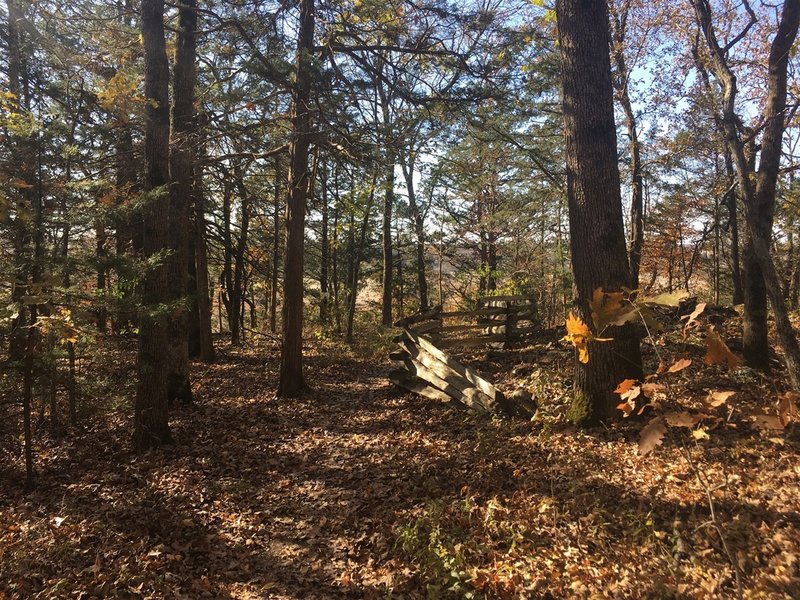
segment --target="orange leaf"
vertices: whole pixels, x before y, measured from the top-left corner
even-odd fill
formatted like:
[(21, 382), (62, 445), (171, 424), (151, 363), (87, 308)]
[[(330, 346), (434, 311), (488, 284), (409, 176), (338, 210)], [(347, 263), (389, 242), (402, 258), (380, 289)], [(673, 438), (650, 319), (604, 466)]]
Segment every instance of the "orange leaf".
[(707, 351), (703, 362), (708, 365), (722, 364), (726, 364), (729, 369), (735, 369), (741, 365), (741, 359), (730, 351), (726, 344), (712, 326), (706, 326), (706, 341)]
[(592, 334), (587, 324), (583, 321), (571, 311), (565, 323), (567, 334), (563, 339), (572, 343), (578, 351), (579, 362), (588, 363), (588, 342), (592, 338)]
[(623, 394), (632, 388), (636, 381), (637, 380), (631, 379), (625, 379), (620, 383), (614, 391), (614, 393), (619, 394)]
[(797, 403), (800, 398), (796, 392), (788, 391), (779, 397), (778, 413), (782, 424), (785, 427), (789, 422), (797, 420), (799, 415)]

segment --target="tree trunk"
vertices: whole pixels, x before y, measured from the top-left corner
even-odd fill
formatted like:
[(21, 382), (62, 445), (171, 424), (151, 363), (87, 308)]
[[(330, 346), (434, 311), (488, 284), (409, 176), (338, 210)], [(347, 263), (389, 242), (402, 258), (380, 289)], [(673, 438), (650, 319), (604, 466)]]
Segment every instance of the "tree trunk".
[(175, 307), (170, 317), (169, 338), (169, 350), (168, 401), (187, 405), (192, 403), (192, 394), (189, 376), (188, 329), (188, 249), (190, 214), (193, 191), (193, 174), (197, 141), (194, 102), (196, 79), (196, 35), (197, 23), (196, 0), (182, 0), (179, 10), (178, 29), (173, 76), (173, 96), (170, 171), (171, 176), (170, 213), (169, 300)]
[[(610, 72), (608, 23), (605, 0), (556, 0), (561, 56), (569, 212), (573, 268), (578, 297), (576, 306), (579, 316), (591, 327), (592, 320), (588, 304), (595, 289), (600, 288), (609, 291), (631, 286), (622, 214), (612, 87)], [(616, 386), (626, 378), (640, 379), (642, 375), (639, 342), (630, 327), (619, 327), (603, 334), (613, 341), (591, 343), (587, 364), (577, 361), (573, 401), (570, 418), (579, 425), (592, 425), (618, 415), (618, 396), (613, 393)]]
[(328, 187), (328, 181), (326, 168), (324, 164), (321, 180), (321, 214), (322, 218), (321, 227), (321, 237), (320, 286), (320, 297), (319, 308), (320, 322), (323, 326), (329, 323), (330, 308), (329, 285), (329, 267), (330, 259), (329, 226)]
[(612, 38), (611, 48), (616, 70), (614, 82), (619, 103), (623, 110), (629, 140), (630, 174), (631, 179), (630, 236), (628, 246), (628, 251), (631, 285), (632, 289), (639, 289), (639, 275), (644, 238), (644, 214), (641, 145), (638, 138), (636, 119), (629, 94), (629, 74), (624, 53), (624, 45), (629, 7), (629, 2), (624, 2), (619, 12), (610, 19)]
[(194, 212), (193, 235), (195, 241), (196, 275), (196, 298), (199, 321), (200, 347), (200, 359), (209, 364), (215, 360), (212, 332), (212, 309), (211, 292), (208, 273), (208, 265), (205, 214), (205, 203), (202, 185), (202, 171), (200, 165), (196, 165), (196, 170), (194, 188)]
[(272, 259), (270, 311), (270, 331), (275, 334), (277, 330), (277, 307), (279, 271), (281, 238), (280, 217), (280, 200), (282, 189), (281, 183), (282, 179), (280, 164), (280, 158), (276, 156), (274, 165), (275, 171), (275, 184), (273, 202), (273, 240)]
[(429, 306), (428, 289), (426, 274), (425, 247), (426, 241), (424, 226), (424, 217), (417, 201), (413, 180), (415, 157), (412, 150), (409, 154), (408, 165), (401, 161), (401, 165), (406, 185), (412, 221), (416, 238), (415, 251), (415, 258), (419, 293), (420, 311), (428, 310)]
[[(25, 258), (30, 250), (30, 231), (24, 218), (18, 215), (28, 214), (32, 208), (31, 191), (34, 185), (33, 174), (34, 155), (32, 141), (29, 136), (11, 134), (12, 153), (9, 166), (10, 172), (19, 174), (21, 181), (25, 183), (14, 190), (14, 202), (16, 206), (16, 216), (13, 223), (13, 249), (16, 260), (14, 266), (14, 283), (12, 287), (12, 302), (17, 306), (17, 316), (12, 320), (10, 336), (9, 357), (10, 361), (20, 361), (27, 360), (27, 310), (23, 300), (29, 281), (29, 269)], [(23, 11), (18, 0), (7, 0), (8, 24), (7, 36), (8, 58), (8, 90), (14, 97), (9, 99), (10, 103), (18, 113), (30, 109), (24, 100), (27, 96), (24, 89), (26, 63), (20, 35), (19, 22), (23, 17)]]
[(386, 166), (387, 171), (385, 176), (382, 229), (383, 270), (382, 275), (382, 326), (391, 326), (392, 322), (393, 272), (392, 216), (394, 203), (394, 162), (392, 153), (388, 152), (387, 160), (390, 164)]
[[(774, 211), (775, 193), (780, 164), (782, 140), (785, 124), (787, 73), (789, 54), (797, 34), (800, 17), (800, 0), (785, 0), (778, 29), (771, 45), (768, 63), (769, 75), (765, 112), (766, 124), (761, 143), (762, 147), (755, 187), (751, 178), (752, 170), (748, 163), (743, 144), (739, 137), (735, 107), (737, 88), (736, 78), (726, 60), (726, 53), (719, 45), (713, 25), (710, 5), (707, 0), (692, 0), (697, 19), (709, 48), (715, 74), (722, 84), (724, 92), (722, 113), (726, 142), (730, 150), (739, 181), (749, 234), (749, 241), (753, 256), (761, 273), (767, 297), (774, 313), (779, 341), (783, 349), (788, 373), (794, 390), (800, 392), (800, 349), (789, 318), (778, 275), (770, 253), (771, 237), (771, 217)], [(748, 282), (745, 286), (745, 302), (752, 291)]]
[(312, 55), (314, 43), (314, 0), (300, 0), (299, 5), (300, 10), (296, 65), (297, 69), (292, 101), (292, 134), (289, 146), (290, 160), (289, 183), (286, 217), (286, 244), (280, 377), (278, 395), (282, 397), (297, 397), (305, 387), (303, 372), (302, 342), (303, 338), (303, 296), (305, 214), (310, 174), (308, 170), (310, 138), (312, 131), (311, 115), (309, 106), (312, 74)]
[[(169, 221), (163, 216), (169, 212), (169, 137), (170, 121), (168, 92), (169, 72), (163, 24), (164, 0), (141, 0), (141, 26), (145, 55), (145, 97), (146, 101), (145, 146), (145, 187), (148, 197), (143, 216), (143, 248), (145, 260), (163, 251), (168, 247)], [(168, 343), (169, 316), (162, 307), (169, 297), (167, 264), (151, 265), (142, 280), (143, 302), (140, 320), (138, 367), (138, 382), (135, 402), (133, 444), (137, 452), (172, 442), (168, 419), (168, 399), (167, 390), (168, 360), (164, 353)]]
[(723, 198), (723, 202), (728, 210), (728, 217), (731, 240), (731, 254), (732, 272), (733, 294), (732, 302), (735, 306), (744, 302), (744, 292), (742, 287), (741, 263), (739, 250), (740, 244), (738, 222), (737, 200), (736, 191), (734, 186), (735, 180), (735, 173), (729, 149), (726, 146), (724, 150), (726, 175), (729, 186)]
[(356, 309), (358, 287), (360, 276), (360, 268), (366, 243), (367, 235), (369, 227), (369, 222), (375, 195), (375, 180), (373, 179), (360, 230), (358, 245), (355, 246), (353, 227), (354, 223), (351, 220), (351, 240), (350, 242), (352, 263), (350, 277), (350, 287), (348, 297), (348, 308), (345, 341), (349, 344), (353, 343), (354, 335), (354, 320)]

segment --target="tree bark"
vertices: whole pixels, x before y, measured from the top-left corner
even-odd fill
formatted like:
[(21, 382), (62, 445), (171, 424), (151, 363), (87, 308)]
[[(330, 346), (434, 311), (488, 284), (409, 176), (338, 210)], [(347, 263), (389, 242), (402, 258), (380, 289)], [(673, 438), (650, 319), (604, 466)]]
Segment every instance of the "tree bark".
[(280, 254), (281, 239), (280, 216), (280, 199), (282, 192), (282, 188), (281, 184), (282, 178), (280, 164), (280, 158), (276, 156), (274, 164), (275, 172), (275, 184), (273, 202), (273, 240), (272, 259), (270, 311), (270, 331), (274, 334), (277, 330), (277, 307), (279, 272)]
[[(143, 213), (143, 250), (145, 259), (150, 259), (168, 248), (169, 220), (163, 216), (169, 212), (169, 144), (170, 122), (168, 90), (169, 70), (163, 24), (164, 0), (141, 0), (141, 28), (145, 54), (145, 190), (148, 196)], [(169, 316), (162, 306), (169, 299), (168, 266), (162, 261), (149, 267), (143, 278), (142, 289), (143, 293), (140, 323), (138, 365), (138, 382), (135, 402), (133, 444), (137, 452), (171, 442), (172, 438), (168, 422), (168, 397), (167, 392), (168, 360), (164, 353), (168, 343)]]
[(322, 219), (321, 224), (321, 249), (320, 272), (320, 295), (319, 308), (320, 324), (325, 325), (329, 324), (330, 310), (329, 281), (330, 246), (329, 241), (329, 218), (328, 195), (328, 180), (326, 167), (323, 165), (321, 181), (321, 215)]
[[(610, 65), (608, 21), (605, 0), (557, 0), (556, 8), (561, 54), (567, 181), (573, 269), (577, 291), (577, 312), (586, 323), (593, 327), (588, 303), (595, 289), (602, 287), (606, 292), (631, 286), (623, 222)], [(639, 342), (629, 327), (620, 327), (603, 333), (613, 341), (591, 343), (588, 363), (576, 362), (574, 393), (570, 416), (575, 423), (586, 426), (617, 416), (615, 388), (625, 378), (640, 379), (642, 375)]]
[[(203, 362), (210, 363), (215, 360), (212, 332), (212, 307), (211, 292), (208, 273), (208, 262), (205, 215), (205, 200), (202, 182), (203, 178), (202, 167), (197, 160), (194, 165), (193, 202), (194, 211), (192, 227), (192, 237), (194, 241), (196, 294), (195, 298), (198, 326), (200, 358)], [(202, 152), (203, 144), (198, 146), (198, 152)], [(200, 129), (201, 137), (204, 130)]]
[(401, 166), (405, 181), (411, 215), (416, 239), (415, 248), (415, 263), (417, 274), (418, 287), (420, 307), (420, 311), (428, 310), (429, 306), (428, 287), (426, 273), (425, 248), (426, 240), (424, 225), (424, 216), (417, 201), (413, 180), (413, 176), (415, 164), (415, 156), (412, 150), (409, 154), (408, 164), (401, 161)]
[(302, 343), (303, 335), (303, 296), (305, 217), (310, 174), (308, 169), (310, 138), (312, 130), (310, 99), (312, 72), (312, 56), (314, 41), (314, 0), (300, 0), (299, 27), (296, 66), (296, 77), (292, 101), (292, 134), (289, 146), (290, 164), (286, 219), (286, 244), (280, 377), (278, 389), (278, 396), (291, 398), (299, 396), (304, 387)]
[[(783, 348), (785, 361), (793, 389), (800, 393), (800, 348), (790, 321), (778, 274), (770, 253), (771, 227), (767, 227), (767, 221), (774, 211), (775, 193), (780, 164), (782, 140), (785, 124), (786, 95), (789, 54), (797, 35), (800, 18), (800, 0), (785, 0), (777, 32), (771, 44), (768, 62), (768, 88), (764, 114), (766, 123), (761, 143), (762, 148), (755, 185), (751, 179), (751, 170), (737, 127), (735, 104), (737, 89), (736, 77), (727, 62), (725, 52), (718, 43), (713, 25), (711, 9), (707, 0), (692, 0), (698, 22), (710, 51), (713, 69), (724, 90), (722, 112), (726, 143), (730, 149), (739, 182), (752, 251), (760, 270), (768, 299), (774, 314), (779, 342)], [(745, 297), (747, 298), (749, 284), (745, 285)]]
[(641, 145), (638, 138), (636, 119), (629, 93), (629, 74), (624, 52), (624, 46), (630, 2), (625, 1), (618, 14), (612, 16), (610, 20), (612, 36), (611, 53), (613, 57), (616, 73), (613, 81), (619, 103), (623, 110), (629, 141), (631, 199), (630, 214), (630, 235), (628, 245), (628, 256), (632, 289), (639, 289), (639, 275), (644, 239), (644, 214)]
[(190, 213), (193, 191), (193, 174), (197, 140), (194, 100), (197, 75), (196, 64), (196, 35), (197, 23), (196, 0), (181, 0), (178, 16), (178, 29), (173, 76), (173, 95), (170, 170), (171, 179), (169, 220), (170, 226), (169, 285), (169, 301), (173, 305), (169, 329), (169, 352), (168, 401), (187, 405), (193, 403), (189, 374), (188, 327), (188, 257)]

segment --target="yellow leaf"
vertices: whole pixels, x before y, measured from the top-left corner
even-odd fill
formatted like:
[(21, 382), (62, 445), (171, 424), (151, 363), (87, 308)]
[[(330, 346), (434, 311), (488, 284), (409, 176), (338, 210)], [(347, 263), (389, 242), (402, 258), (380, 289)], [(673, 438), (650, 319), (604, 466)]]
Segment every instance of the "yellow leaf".
[(688, 292), (675, 292), (673, 293), (664, 293), (652, 298), (644, 298), (640, 300), (640, 303), (667, 307), (678, 307), (681, 301), (688, 297)]
[(588, 341), (592, 338), (592, 334), (587, 324), (583, 321), (571, 311), (565, 323), (567, 334), (563, 339), (573, 344), (578, 351), (579, 362), (588, 363)]
[(705, 428), (701, 427), (697, 429), (692, 431), (692, 437), (696, 440), (700, 440), (709, 439), (709, 436)]
[(622, 291), (616, 292), (605, 292), (602, 288), (598, 288), (594, 291), (590, 306), (591, 314), (593, 322), (597, 331), (602, 332), (604, 328), (610, 325), (622, 325), (636, 317), (635, 307), (627, 300), (626, 293)]

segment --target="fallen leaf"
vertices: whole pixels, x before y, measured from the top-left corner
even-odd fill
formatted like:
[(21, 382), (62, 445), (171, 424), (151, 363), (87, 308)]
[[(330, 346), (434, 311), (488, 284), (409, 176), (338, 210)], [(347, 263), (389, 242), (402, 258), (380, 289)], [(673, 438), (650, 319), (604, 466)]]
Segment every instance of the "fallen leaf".
[(726, 364), (729, 369), (734, 369), (740, 366), (742, 361), (739, 357), (732, 353), (726, 344), (712, 326), (706, 326), (706, 341), (707, 351), (703, 362), (708, 365), (722, 364)]
[(784, 429), (784, 425), (780, 417), (773, 415), (762, 414), (764, 415), (755, 415), (752, 419), (755, 426), (762, 430), (769, 430), (780, 431)]
[(692, 431), (692, 436), (695, 440), (699, 440), (710, 439), (706, 429), (701, 427)]
[(692, 313), (688, 315), (681, 318), (687, 320), (683, 328), (683, 332), (684, 338), (689, 330), (693, 329), (697, 324), (697, 319), (699, 316), (706, 308), (707, 304), (703, 302), (698, 304), (697, 305)]
[(619, 394), (624, 394), (633, 387), (636, 382), (636, 379), (625, 379), (620, 383), (614, 391), (614, 393)]
[(688, 293), (684, 291), (682, 292), (664, 293), (652, 298), (644, 298), (640, 300), (641, 303), (666, 307), (678, 307), (681, 301), (688, 297)]
[(699, 415), (693, 415), (688, 412), (684, 411), (682, 412), (672, 412), (664, 414), (664, 418), (668, 425), (675, 427), (682, 427), (691, 428), (703, 418)]
[(650, 453), (658, 446), (662, 444), (665, 435), (667, 431), (667, 427), (661, 417), (655, 417), (641, 430), (638, 451), (641, 456), (645, 456)]
[(707, 405), (713, 408), (719, 407), (727, 402), (729, 398), (737, 393), (734, 391), (710, 391), (705, 401)]
[(784, 427), (790, 423), (790, 422), (798, 420), (798, 410), (797, 403), (800, 398), (796, 392), (788, 391), (780, 396), (779, 395), (778, 414)]
[(686, 368), (692, 364), (692, 359), (679, 359), (668, 368), (667, 373), (675, 373), (680, 371)]

